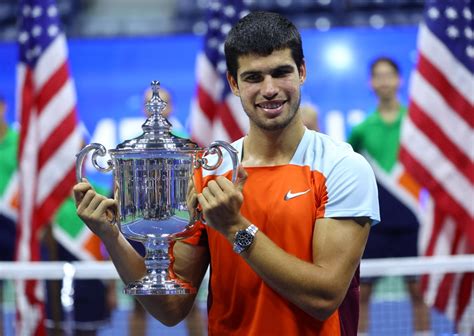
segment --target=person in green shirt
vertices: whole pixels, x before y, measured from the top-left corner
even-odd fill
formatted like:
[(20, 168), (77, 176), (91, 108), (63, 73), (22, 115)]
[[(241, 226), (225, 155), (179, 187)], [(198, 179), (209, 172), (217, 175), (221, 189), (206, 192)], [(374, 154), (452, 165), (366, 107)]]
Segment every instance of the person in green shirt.
[[(6, 119), (7, 104), (4, 98), (0, 94), (0, 261), (14, 261), (16, 229), (14, 220), (9, 213), (3, 210), (10, 208), (11, 204), (5, 195), (15, 173), (16, 175), (17, 165), (18, 133), (7, 124)], [(0, 302), (3, 302), (3, 281), (0, 279)], [(0, 331), (4, 330), (3, 327), (3, 319), (0, 319)], [(0, 316), (3, 316), (2, 307), (0, 304)]]
[(19, 137), (18, 132), (9, 126), (6, 120), (7, 105), (5, 100), (0, 94), (0, 155), (1, 159), (0, 170), (0, 198), (4, 195), (11, 178), (17, 170), (17, 154)]
[[(406, 107), (402, 106), (397, 96), (401, 83), (401, 79), (399, 67), (393, 59), (386, 57), (378, 57), (370, 64), (370, 84), (378, 100), (377, 108), (364, 121), (353, 128), (348, 140), (354, 150), (366, 156), (373, 165), (377, 165), (379, 170), (389, 175), (397, 164), (400, 144), (400, 135), (402, 123), (407, 111)], [(387, 258), (414, 257), (418, 255), (418, 238), (419, 224), (416, 215), (409, 209), (393, 194), (378, 181), (379, 199), (381, 223), (373, 228), (370, 233), (363, 258)], [(415, 335), (430, 334), (430, 312), (424, 302), (418, 279), (414, 277), (406, 277), (405, 280), (413, 307), (413, 318)], [(359, 334), (364, 335), (368, 328), (369, 302), (375, 279), (371, 278), (361, 278), (360, 293), (360, 307)]]
[(6, 194), (13, 177), (16, 173), (17, 169), (17, 155), (19, 136), (17, 132), (7, 124), (6, 119), (7, 104), (4, 98), (0, 94), (0, 181), (0, 203), (2, 203), (2, 207), (0, 209), (0, 261), (11, 261), (14, 259), (15, 241), (15, 223), (13, 218), (2, 211), (3, 206), (9, 208), (12, 204), (5, 204), (10, 202), (6, 198)]

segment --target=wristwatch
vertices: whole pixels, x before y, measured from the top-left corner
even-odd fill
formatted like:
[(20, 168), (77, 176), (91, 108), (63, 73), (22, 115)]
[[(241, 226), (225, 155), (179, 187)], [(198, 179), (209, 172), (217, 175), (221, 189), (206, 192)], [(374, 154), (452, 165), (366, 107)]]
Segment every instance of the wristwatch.
[(258, 230), (258, 229), (255, 225), (251, 224), (246, 229), (237, 231), (234, 236), (233, 247), (233, 251), (239, 254), (240, 254), (245, 251), (250, 247), (254, 240), (254, 238)]

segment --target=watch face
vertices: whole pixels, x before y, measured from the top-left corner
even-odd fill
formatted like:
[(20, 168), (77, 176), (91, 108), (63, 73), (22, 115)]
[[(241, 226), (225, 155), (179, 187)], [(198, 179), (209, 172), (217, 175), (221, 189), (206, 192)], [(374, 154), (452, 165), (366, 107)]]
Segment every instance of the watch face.
[(243, 247), (247, 247), (251, 245), (253, 241), (253, 235), (249, 233), (246, 231), (240, 231), (237, 236), (236, 242), (239, 246)]

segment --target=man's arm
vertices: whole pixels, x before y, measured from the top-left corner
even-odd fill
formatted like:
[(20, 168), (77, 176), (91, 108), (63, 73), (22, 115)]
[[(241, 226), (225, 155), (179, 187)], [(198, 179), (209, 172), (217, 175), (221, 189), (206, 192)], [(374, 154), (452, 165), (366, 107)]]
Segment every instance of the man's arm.
[[(316, 220), (312, 242), (313, 248), (313, 262), (306, 262), (289, 254), (275, 244), (261, 231), (257, 232), (254, 242), (249, 249), (241, 255), (258, 275), (271, 287), (281, 295), (302, 309), (310, 315), (320, 320), (325, 320), (338, 308), (345, 296), (354, 273), (358, 266), (369, 234), (370, 226), (368, 218), (341, 219), (324, 218)], [(239, 213), (243, 200), (242, 190), (246, 177), (245, 170), (240, 166), (239, 173), (240, 182), (235, 186), (224, 177), (219, 177), (214, 181), (210, 181), (198, 198), (208, 225), (219, 231), (232, 244), (235, 233), (239, 230), (247, 228), (251, 223)]]
[(352, 219), (339, 219), (323, 218), (316, 221), (313, 237), (313, 263), (303, 261), (287, 253), (276, 245), (262, 232), (257, 232), (254, 243), (242, 256), (253, 269), (265, 282), (282, 296), (299, 307), (310, 315), (320, 320), (325, 320), (337, 309), (344, 299), (351, 281), (358, 266), (366, 243), (370, 227), (367, 218), (360, 224)]
[[(128, 242), (120, 232), (117, 225), (110, 223), (110, 213), (116, 211), (116, 201), (105, 197), (95, 192), (88, 182), (80, 182), (74, 188), (74, 195), (76, 200), (77, 212), (79, 216), (86, 224), (103, 242), (121, 278), (125, 284), (138, 280), (145, 275), (146, 271), (143, 259)], [(177, 324), (185, 317), (191, 308), (196, 295), (161, 295), (159, 296), (136, 296), (145, 308), (145, 309), (164, 324), (169, 326)], [(182, 278), (190, 282), (198, 289), (209, 262), (209, 255), (207, 246), (194, 246), (177, 241), (173, 251), (175, 259), (174, 266), (175, 273)]]

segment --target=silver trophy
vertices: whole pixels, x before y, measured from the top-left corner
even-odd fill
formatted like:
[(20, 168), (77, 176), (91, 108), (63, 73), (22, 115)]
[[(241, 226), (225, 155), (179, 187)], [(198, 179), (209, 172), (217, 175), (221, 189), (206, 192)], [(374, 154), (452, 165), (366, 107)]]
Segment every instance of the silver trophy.
[(77, 155), (76, 174), (78, 181), (82, 181), (82, 170), (83, 162), (87, 154), (92, 151), (92, 162), (94, 167), (101, 172), (113, 171), (115, 189), (114, 193), (118, 203), (117, 223), (125, 238), (142, 242), (146, 249), (145, 264), (148, 273), (141, 279), (125, 286), (124, 293), (132, 295), (172, 295), (196, 293), (196, 288), (176, 276), (172, 269), (172, 249), (175, 241), (189, 237), (198, 229), (197, 221), (202, 219), (199, 211), (192, 211), (197, 215), (190, 219), (186, 200), (188, 185), (195, 169), (200, 168), (211, 170), (218, 168), (223, 160), (222, 147), (227, 151), (232, 161), (232, 181), (236, 182), (238, 161), (237, 151), (228, 143), (223, 141), (215, 141), (207, 148), (201, 148), (190, 140), (174, 136), (170, 131), (172, 126), (162, 114), (167, 103), (159, 97), (159, 81), (151, 82), (153, 94), (146, 106), (149, 117), (142, 126), (143, 134), (135, 138), (124, 141), (114, 149), (108, 151), (111, 158), (104, 168), (97, 163), (97, 156), (105, 156), (107, 151), (103, 145), (96, 143), (87, 144)]

